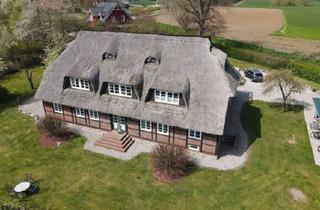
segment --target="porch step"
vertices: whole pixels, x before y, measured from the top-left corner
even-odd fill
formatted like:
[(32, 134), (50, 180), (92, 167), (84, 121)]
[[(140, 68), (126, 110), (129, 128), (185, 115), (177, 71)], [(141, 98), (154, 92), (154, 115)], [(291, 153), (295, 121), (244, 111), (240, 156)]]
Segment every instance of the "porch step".
[(107, 132), (103, 134), (103, 136), (94, 144), (97, 146), (104, 147), (110, 149), (111, 149), (122, 152), (126, 152), (132, 145), (135, 141), (132, 139), (130, 135), (126, 134), (121, 134), (114, 132)]

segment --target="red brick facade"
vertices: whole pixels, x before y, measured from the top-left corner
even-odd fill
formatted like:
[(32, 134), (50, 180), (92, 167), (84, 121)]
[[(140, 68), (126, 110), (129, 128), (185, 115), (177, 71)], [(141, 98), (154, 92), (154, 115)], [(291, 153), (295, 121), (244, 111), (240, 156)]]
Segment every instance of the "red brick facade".
[[(194, 145), (200, 147), (200, 151), (205, 153), (212, 154), (217, 154), (218, 148), (218, 143), (222, 137), (216, 135), (204, 133), (202, 135), (202, 140), (198, 140), (192, 139), (188, 137), (188, 130), (183, 128), (175, 127), (170, 126), (169, 135), (165, 135), (157, 134), (156, 127), (156, 123), (152, 122), (152, 128), (151, 132), (144, 131), (140, 130), (140, 121), (137, 119), (127, 118), (127, 131), (129, 135), (139, 138), (151, 141), (179, 146), (187, 149), (189, 145)], [(87, 111), (85, 117), (85, 118), (76, 117), (75, 112), (73, 107), (63, 105), (63, 113), (55, 113), (53, 109), (53, 104), (48, 102), (43, 102), (44, 109), (46, 116), (50, 118), (54, 118), (68, 122), (100, 129), (108, 131), (112, 130), (112, 114), (99, 113), (99, 121), (91, 120), (90, 119)]]
[[(121, 9), (116, 9), (112, 11), (112, 12), (106, 20), (105, 24), (109, 26), (112, 25), (117, 25), (129, 23), (131, 19), (126, 12), (125, 12)], [(96, 25), (99, 18), (100, 17), (94, 16), (90, 14), (90, 21), (92, 26), (94, 26)]]

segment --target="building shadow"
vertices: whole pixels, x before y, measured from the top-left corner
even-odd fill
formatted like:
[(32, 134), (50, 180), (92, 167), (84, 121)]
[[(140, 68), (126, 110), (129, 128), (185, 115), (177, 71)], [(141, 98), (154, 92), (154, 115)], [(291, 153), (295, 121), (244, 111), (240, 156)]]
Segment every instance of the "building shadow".
[[(237, 91), (236, 95), (230, 103), (230, 109), (227, 115), (227, 122), (225, 136), (221, 143), (221, 148), (219, 152), (219, 158), (229, 155), (238, 156), (242, 156), (254, 142), (257, 139), (261, 137), (261, 119), (262, 115), (260, 109), (251, 104), (252, 93), (243, 91)], [(233, 141), (231, 145), (226, 142), (227, 137), (232, 137)]]
[(253, 106), (251, 103), (247, 102), (244, 106), (241, 115), (241, 123), (245, 132), (246, 132), (247, 136), (247, 150), (255, 141), (255, 140), (261, 137), (261, 122), (262, 114), (260, 108)]

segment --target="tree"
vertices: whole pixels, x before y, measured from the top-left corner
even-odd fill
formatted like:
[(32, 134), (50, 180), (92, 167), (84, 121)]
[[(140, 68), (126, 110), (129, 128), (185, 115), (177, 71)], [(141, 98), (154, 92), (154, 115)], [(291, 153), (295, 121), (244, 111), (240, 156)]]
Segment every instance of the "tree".
[(279, 70), (278, 72), (267, 75), (265, 80), (264, 87), (264, 93), (267, 94), (278, 88), (281, 92), (283, 101), (282, 102), (283, 111), (285, 112), (288, 111), (288, 106), (287, 102), (289, 97), (293, 94), (301, 92), (304, 88), (302, 84), (298, 81), (296, 80), (291, 71), (285, 70)]
[(165, 5), (167, 6), (177, 21), (184, 29), (192, 23), (196, 24), (200, 35), (204, 35), (206, 33), (210, 33), (211, 35), (215, 35), (224, 29), (224, 23), (223, 18), (219, 10), (221, 7), (225, 7), (230, 5), (230, 0), (164, 0)]

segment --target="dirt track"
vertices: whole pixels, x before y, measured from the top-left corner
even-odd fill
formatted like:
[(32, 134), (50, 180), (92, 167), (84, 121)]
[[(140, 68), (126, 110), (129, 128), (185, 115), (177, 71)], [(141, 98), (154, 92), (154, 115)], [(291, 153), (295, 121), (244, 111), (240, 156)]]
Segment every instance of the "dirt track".
[[(224, 37), (231, 39), (248, 42), (252, 42), (265, 47), (287, 52), (299, 52), (309, 54), (316, 52), (320, 52), (320, 41), (304, 40), (284, 37), (270, 36), (273, 32), (281, 30), (285, 23), (282, 11), (277, 9), (266, 9), (244, 8), (230, 8), (222, 10), (226, 25), (226, 30), (221, 35)], [(156, 17), (156, 21), (168, 24), (178, 25), (172, 16), (166, 10), (162, 10), (160, 15)]]

